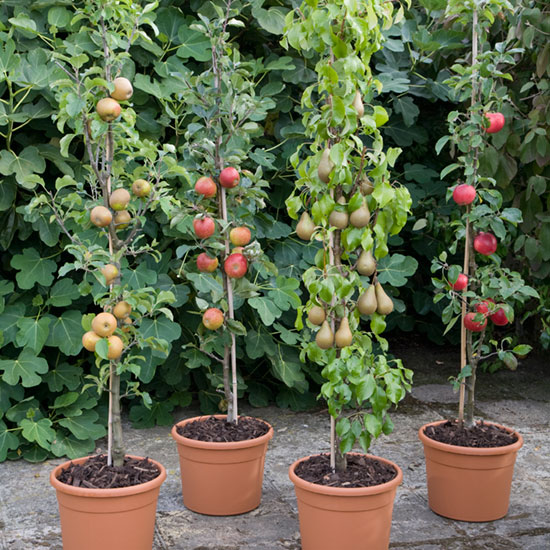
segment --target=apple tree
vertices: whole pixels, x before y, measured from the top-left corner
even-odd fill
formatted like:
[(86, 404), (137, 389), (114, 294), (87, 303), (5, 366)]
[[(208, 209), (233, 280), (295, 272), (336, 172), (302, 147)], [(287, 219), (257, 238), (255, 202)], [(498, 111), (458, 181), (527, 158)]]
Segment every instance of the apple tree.
[(327, 402), (331, 419), (331, 466), (340, 472), (346, 468), (345, 455), (357, 441), (366, 451), (375, 437), (392, 431), (393, 425), (387, 413), (390, 407), (401, 400), (410, 386), (412, 371), (404, 368), (400, 360), (387, 358), (389, 343), (383, 336), (387, 315), (393, 312), (397, 298), (389, 288), (403, 285), (416, 268), (416, 263), (399, 255), (389, 256), (390, 239), (406, 224), (411, 202), (408, 190), (392, 179), (390, 171), (400, 153), (399, 149), (384, 147), (380, 129), (388, 119), (387, 111), (375, 99), (383, 87), (371, 72), (371, 56), (384, 45), (383, 30), (404, 15), (401, 7), (394, 15), (392, 3), (351, 2), (339, 1), (306, 2), (287, 16), (283, 46), (290, 46), (315, 62), (317, 81), (306, 89), (302, 97), (303, 122), (308, 139), (291, 158), (297, 175), (295, 190), (286, 202), (290, 216), (298, 219), (296, 234), (316, 247), (315, 265), (303, 272), (303, 281), (309, 293), (307, 304), (299, 312), (296, 328), (304, 329), (302, 314), (307, 313), (301, 357), (321, 366), (324, 380), (320, 394)]
[[(70, 40), (57, 45), (52, 54), (53, 62), (62, 70), (62, 78), (51, 84), (61, 108), (55, 117), (58, 129), (65, 134), (59, 144), (61, 154), (80, 156), (83, 160), (83, 172), (57, 178), (55, 182), (38, 181), (40, 190), (26, 208), (26, 215), (31, 219), (47, 211), (50, 224), (57, 224), (64, 237), (64, 261), (58, 272), (62, 284), (93, 302), (90, 313), (78, 317), (85, 332), (77, 335), (87, 350), (95, 353), (95, 368), (87, 375), (88, 383), (81, 394), (70, 392), (59, 398), (58, 414), (68, 407), (75, 411), (73, 418), (60, 421), (61, 426), (80, 426), (79, 430), (72, 430), (72, 438), (89, 441), (97, 433), (86, 431), (86, 401), (92, 391), (107, 394), (109, 403), (108, 434), (108, 461), (120, 466), (124, 457), (121, 418), (121, 398), (141, 398), (146, 405), (152, 403), (149, 395), (139, 389), (139, 381), (147, 382), (154, 376), (156, 366), (164, 361), (181, 330), (168, 306), (183, 289), (175, 289), (171, 280), (160, 282), (154, 265), (163, 259), (154, 235), (154, 217), (169, 213), (172, 200), (169, 180), (186, 175), (186, 171), (176, 163), (173, 146), (141, 138), (134, 126), (138, 113), (132, 108), (132, 64), (128, 53), (132, 43), (144, 34), (143, 27), (153, 24), (149, 15), (155, 3), (137, 9), (132, 5), (111, 1), (85, 4), (68, 13), (81, 30)], [(66, 277), (74, 272), (84, 272), (77, 286)], [(55, 420), (48, 420), (51, 440), (59, 437), (55, 429)], [(65, 337), (74, 340), (76, 331), (70, 330)]]
[[(284, 339), (295, 342), (293, 334), (276, 322), (282, 314), (299, 305), (298, 280), (279, 275), (276, 267), (262, 251), (258, 238), (280, 230), (277, 220), (262, 213), (269, 199), (268, 184), (263, 177), (264, 167), (272, 168), (273, 154), (253, 145), (253, 140), (263, 134), (262, 122), (275, 104), (271, 97), (257, 95), (256, 84), (272, 69), (282, 69), (288, 62), (268, 64), (242, 58), (236, 43), (231, 42), (231, 31), (242, 29), (246, 25), (239, 16), (242, 7), (241, 2), (228, 1), (223, 8), (212, 4), (210, 16), (199, 14), (199, 20), (190, 27), (209, 48), (210, 64), (203, 73), (188, 76), (186, 85), (181, 91), (183, 100), (188, 106), (183, 144), (178, 148), (193, 183), (192, 187), (178, 194), (179, 205), (174, 208), (170, 227), (186, 241), (177, 248), (177, 255), (181, 260), (175, 271), (194, 288), (196, 309), (201, 321), (184, 346), (183, 356), (189, 369), (202, 368), (216, 393), (201, 392), (200, 400), (214, 402), (220, 411), (227, 411), (228, 421), (238, 422), (238, 397), (247, 388), (246, 381), (238, 375), (237, 362), (241, 356), (237, 344), (245, 344), (248, 355), (253, 358), (268, 356), (273, 374), (288, 386), (304, 390), (307, 384), (299, 365), (291, 364), (283, 347)], [(187, 238), (191, 229), (194, 239)], [(262, 322), (251, 322), (259, 316)], [(278, 338), (277, 331), (286, 334)]]
[[(459, 421), (473, 426), (474, 416), (476, 370), (479, 362), (496, 355), (509, 369), (516, 370), (518, 356), (523, 356), (532, 349), (527, 345), (518, 345), (509, 350), (510, 338), (502, 338), (497, 331), (490, 328), (504, 326), (514, 320), (514, 305), (523, 303), (530, 298), (538, 298), (537, 291), (525, 284), (520, 274), (502, 265), (498, 250), (505, 249), (522, 218), (521, 210), (512, 207), (504, 208), (502, 195), (496, 187), (498, 180), (480, 171), (480, 159), (488, 145), (490, 135), (499, 133), (507, 122), (501, 111), (508, 100), (506, 87), (500, 83), (513, 77), (504, 70), (515, 63), (514, 55), (522, 51), (516, 48), (504, 48), (504, 43), (492, 45), (489, 40), (489, 28), (503, 11), (513, 9), (507, 0), (489, 0), (481, 5), (454, 1), (447, 4), (446, 15), (471, 31), (471, 64), (457, 63), (452, 67), (454, 74), (448, 81), (457, 101), (469, 102), (468, 112), (453, 111), (448, 115), (449, 134), (438, 141), (436, 148), (437, 153), (449, 142), (456, 160), (442, 171), (441, 178), (456, 172), (460, 174), (455, 185), (449, 188), (447, 194), (461, 208), (460, 215), (450, 223), (456, 237), (448, 252), (454, 254), (464, 241), (464, 261), (462, 266), (448, 264), (448, 253), (444, 252), (432, 261), (433, 282), (437, 290), (434, 301), (438, 302), (446, 297), (451, 299), (441, 314), (448, 331), (457, 322), (461, 322), (461, 372), (455, 381), (460, 390)], [(469, 400), (465, 409), (466, 388)]]

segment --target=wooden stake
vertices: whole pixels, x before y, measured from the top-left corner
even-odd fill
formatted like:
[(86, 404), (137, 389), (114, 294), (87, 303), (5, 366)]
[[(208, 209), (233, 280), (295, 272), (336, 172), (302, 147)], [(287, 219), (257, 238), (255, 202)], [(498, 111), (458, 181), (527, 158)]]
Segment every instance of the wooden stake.
[[(461, 324), (461, 372), (465, 367), (468, 361), (467, 346), (467, 336), (464, 321), (467, 311), (467, 298), (462, 301)], [(468, 205), (466, 215), (467, 213), (464, 259), (463, 272), (467, 277), (469, 274), (469, 266), (470, 260), (469, 256), (471, 243), (469, 216), (470, 210), (470, 205)], [(471, 63), (473, 67), (477, 64), (478, 52), (478, 34), (477, 30), (478, 22), (478, 15), (477, 10), (475, 7), (473, 11), (472, 34), (472, 58)], [(460, 384), (459, 407), (458, 421), (462, 424), (464, 420), (465, 396), (466, 382), (463, 377)], [(473, 68), (472, 73), (472, 84), (471, 107), (473, 108), (477, 100), (477, 82), (478, 76), (477, 71)], [(477, 175), (477, 147), (474, 156), (474, 184), (475, 186)]]

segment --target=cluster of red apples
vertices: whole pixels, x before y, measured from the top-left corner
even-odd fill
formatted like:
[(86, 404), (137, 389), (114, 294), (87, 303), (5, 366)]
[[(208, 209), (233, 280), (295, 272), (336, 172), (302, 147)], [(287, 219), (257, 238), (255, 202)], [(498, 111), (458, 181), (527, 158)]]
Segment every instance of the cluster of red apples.
[[(473, 332), (480, 332), (487, 327), (487, 316), (495, 325), (503, 326), (509, 323), (503, 308), (499, 308), (494, 311), (495, 307), (493, 299), (488, 298), (474, 305), (477, 312), (471, 312), (467, 313), (464, 319), (464, 326), (469, 330)], [(495, 253), (497, 249), (497, 239), (491, 232), (478, 232), (474, 239), (473, 245), (475, 250), (482, 255), (489, 256)], [(476, 198), (476, 190), (474, 186), (467, 184), (460, 184), (455, 187), (452, 195), (455, 202), (461, 206), (466, 206), (471, 204)], [(488, 133), (497, 133), (504, 127), (505, 121), (505, 117), (500, 113), (485, 113), (489, 125), (483, 129)], [(451, 284), (451, 288), (456, 291), (461, 291), (466, 289), (468, 284), (468, 277), (461, 272), (455, 282)], [(484, 316), (482, 321), (475, 321), (477, 313)]]
[[(248, 267), (248, 262), (243, 252), (243, 247), (249, 244), (251, 240), (251, 232), (249, 228), (244, 226), (239, 226), (231, 229), (229, 233), (229, 239), (234, 248), (225, 258), (223, 264), (224, 271), (227, 276), (234, 279), (242, 278), (246, 274)], [(216, 221), (207, 214), (198, 214), (193, 221), (193, 226), (196, 237), (202, 241), (214, 235), (216, 231)], [(196, 181), (194, 189), (197, 193), (208, 199), (213, 198), (217, 195), (218, 187), (215, 181), (211, 177), (203, 176)], [(209, 308), (204, 313), (202, 319), (204, 325), (207, 329), (214, 330), (218, 329), (224, 322), (224, 313), (218, 308)], [(220, 186), (226, 189), (236, 188), (240, 181), (240, 175), (235, 167), (227, 167), (220, 171), (219, 180)], [(210, 256), (207, 252), (201, 252), (196, 259), (197, 269), (201, 272), (214, 273), (219, 267), (219, 258)]]

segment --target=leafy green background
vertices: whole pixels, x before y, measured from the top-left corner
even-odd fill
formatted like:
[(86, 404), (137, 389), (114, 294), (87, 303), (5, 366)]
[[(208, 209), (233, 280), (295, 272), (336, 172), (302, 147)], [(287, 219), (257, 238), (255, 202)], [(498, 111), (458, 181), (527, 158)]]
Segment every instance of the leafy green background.
[[(39, 0), (22, 3), (8, 0), (0, 3), (0, 255), (0, 461), (21, 457), (36, 462), (51, 456), (79, 456), (94, 449), (94, 440), (105, 434), (105, 402), (90, 389), (81, 392), (86, 376), (97, 371), (89, 354), (81, 351), (82, 315), (92, 303), (84, 288), (92, 282), (63, 267), (72, 260), (63, 251), (66, 239), (45, 208), (27, 209), (40, 183), (58, 190), (67, 180), (83, 180), (82, 144), (61, 132), (51, 117), (59, 110), (53, 84), (64, 76), (51, 54), (62, 46), (74, 55), (97, 56), (96, 47), (78, 21), (72, 21), (73, 3), (63, 0)], [(250, 299), (237, 318), (249, 330), (245, 345), (240, 346), (239, 366), (243, 396), (255, 407), (274, 403), (297, 410), (313, 406), (321, 379), (313, 366), (299, 362), (299, 336), (294, 329), (300, 274), (313, 263), (316, 248), (297, 239), (284, 205), (295, 181), (288, 159), (305, 140), (298, 97), (315, 78), (313, 58), (300, 57), (279, 45), (286, 13), (300, 3), (294, 0), (238, 2), (242, 26), (229, 27), (235, 49), (255, 66), (257, 95), (266, 100), (266, 112), (257, 117), (258, 128), (248, 155), (250, 172), (259, 164), (270, 186), (268, 208), (254, 217), (255, 232), (271, 262), (278, 268), (277, 290)], [(394, 333), (415, 331), (438, 343), (456, 340), (456, 330), (443, 335), (442, 302), (434, 304), (429, 267), (432, 259), (450, 248), (453, 236), (448, 224), (457, 215), (446, 190), (455, 183), (452, 173), (440, 179), (441, 170), (453, 162), (447, 147), (436, 153), (437, 140), (446, 135), (447, 114), (463, 107), (444, 84), (455, 62), (469, 53), (469, 33), (456, 22), (444, 20), (444, 0), (420, 0), (405, 11), (403, 20), (386, 32), (386, 45), (374, 58), (374, 72), (385, 87), (375, 100), (387, 109), (391, 118), (382, 129), (386, 145), (403, 148), (392, 177), (406, 184), (413, 198), (413, 215), (402, 233), (390, 241), (392, 253), (380, 262), (380, 280), (392, 286), (397, 310), (387, 320)], [(516, 12), (494, 20), (491, 40), (520, 48), (511, 80), (499, 82), (513, 100), (502, 109), (508, 121), (503, 131), (492, 136), (481, 163), (482, 171), (495, 178), (507, 206), (522, 209), (523, 222), (503, 236), (509, 252), (502, 264), (521, 273), (544, 299), (527, 301), (509, 332), (546, 348), (550, 345), (550, 215), (550, 143), (549, 139), (550, 115), (550, 11), (545, 2), (522, 0)], [(181, 282), (177, 273), (188, 250), (180, 237), (190, 230), (190, 219), (171, 220), (158, 211), (146, 230), (161, 243), (163, 257), (159, 264), (144, 262), (135, 273), (137, 287), (144, 282), (176, 293), (175, 327), (152, 322), (147, 330), (173, 343), (168, 359), (159, 353), (150, 354), (150, 368), (141, 370), (141, 383), (154, 399), (151, 408), (130, 400), (129, 415), (136, 426), (170, 425), (174, 409), (197, 399), (205, 413), (218, 410), (219, 368), (191, 347), (201, 319), (195, 309), (195, 291)], [(123, 73), (133, 80), (137, 130), (143, 138), (174, 144), (180, 153), (189, 136), (199, 129), (188, 123), (193, 114), (180, 95), (188, 74), (199, 74), (207, 68), (210, 57), (208, 42), (192, 26), (199, 16), (213, 17), (220, 2), (163, 0), (148, 14), (150, 31), (137, 37)], [(192, 182), (173, 181), (174, 197), (186, 197)], [(65, 107), (77, 113), (81, 107), (73, 96)], [(195, 280), (193, 285), (207, 293), (206, 281)]]

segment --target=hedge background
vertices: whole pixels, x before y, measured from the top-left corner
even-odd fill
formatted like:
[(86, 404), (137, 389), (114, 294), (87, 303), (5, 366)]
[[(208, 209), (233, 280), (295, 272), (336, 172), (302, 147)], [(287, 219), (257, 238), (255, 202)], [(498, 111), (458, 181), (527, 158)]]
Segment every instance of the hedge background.
[[(96, 366), (81, 346), (81, 317), (92, 304), (81, 275), (60, 275), (57, 269), (69, 260), (62, 251), (65, 237), (53, 222), (46, 207), (29, 208), (41, 181), (53, 189), (63, 175), (83, 180), (83, 143), (65, 141), (54, 119), (59, 107), (54, 83), (64, 76), (52, 53), (93, 56), (96, 48), (88, 31), (73, 19), (74, 11), (87, 3), (66, 0), (4, 1), (0, 6), (0, 301), (0, 459), (44, 460), (49, 454), (74, 456), (88, 452), (105, 432), (105, 402), (90, 389), (68, 404), (66, 393), (79, 392)], [(443, 303), (434, 304), (429, 265), (433, 257), (449, 247), (452, 212), (447, 189), (456, 183), (452, 173), (441, 182), (440, 171), (452, 161), (445, 149), (439, 156), (434, 146), (446, 132), (447, 114), (460, 107), (445, 84), (455, 62), (470, 55), (469, 32), (444, 16), (445, 0), (414, 1), (402, 21), (389, 30), (383, 50), (375, 55), (375, 73), (385, 87), (376, 100), (392, 115), (383, 129), (385, 144), (403, 148), (394, 178), (406, 184), (413, 197), (413, 215), (403, 233), (392, 241), (393, 254), (380, 265), (399, 294), (394, 296), (396, 311), (387, 319), (393, 335), (413, 332), (440, 345), (457, 342), (457, 329), (444, 336), (440, 315)], [(280, 46), (285, 14), (301, 2), (254, 0), (236, 3), (245, 26), (231, 29), (234, 47), (254, 68), (257, 95), (263, 107), (254, 119), (259, 124), (245, 167), (254, 173), (258, 165), (270, 186), (268, 210), (255, 216), (256, 236), (281, 276), (279, 293), (263, 295), (263, 309), (242, 308), (241, 319), (249, 333), (239, 361), (243, 395), (253, 407), (273, 403), (299, 411), (315, 405), (320, 376), (310, 365), (300, 363), (298, 343), (301, 337), (294, 329), (297, 304), (283, 291), (298, 289), (299, 273), (311, 263), (315, 252), (296, 237), (284, 203), (294, 184), (288, 158), (304, 140), (299, 99), (304, 88), (315, 79), (313, 58), (300, 58)], [(503, 263), (519, 272), (543, 296), (516, 313), (516, 323), (505, 331), (545, 349), (550, 346), (550, 190), (548, 185), (550, 174), (550, 9), (546, 2), (521, 0), (514, 11), (494, 20), (492, 42), (506, 49), (519, 46), (512, 81), (501, 81), (502, 95), (509, 94), (513, 101), (498, 106), (508, 121), (503, 131), (488, 138), (491, 144), (481, 161), (482, 171), (495, 177), (508, 206), (521, 208), (524, 221), (502, 240)], [(194, 168), (185, 154), (185, 143), (193, 133), (193, 109), (181, 99), (187, 73), (199, 74), (209, 67), (209, 45), (191, 26), (199, 15), (215, 17), (215, 2), (162, 0), (147, 15), (146, 31), (137, 35), (122, 73), (133, 81), (137, 128), (142, 137), (176, 145), (179, 163), (193, 175)], [(176, 292), (175, 326), (161, 327), (172, 341), (170, 355), (152, 354), (149, 368), (142, 372), (141, 381), (154, 400), (150, 410), (136, 400), (127, 404), (135, 426), (171, 425), (171, 410), (197, 399), (203, 412), (217, 412), (220, 396), (215, 390), (217, 375), (209, 359), (190, 348), (200, 321), (191, 291), (180, 271), (191, 219), (169, 220), (159, 210), (146, 229), (162, 243), (163, 257), (159, 265), (145, 259), (137, 272), (144, 282)], [(45, 449), (27, 427), (43, 418), (51, 419), (58, 433), (55, 443)], [(172, 179), (172, 195), (183, 199), (195, 183), (193, 177)]]

